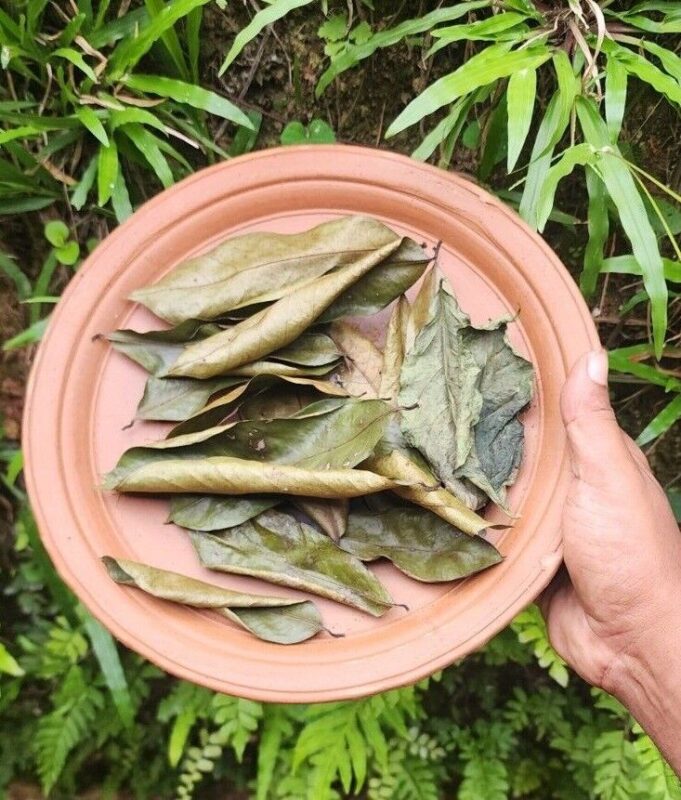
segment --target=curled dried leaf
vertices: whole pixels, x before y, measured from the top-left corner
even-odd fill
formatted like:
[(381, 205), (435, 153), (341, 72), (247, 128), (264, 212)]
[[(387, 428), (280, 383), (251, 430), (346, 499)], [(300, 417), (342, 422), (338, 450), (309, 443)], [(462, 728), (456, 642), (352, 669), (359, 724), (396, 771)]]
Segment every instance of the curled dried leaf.
[(309, 639), (323, 629), (321, 618), (313, 602), (266, 596), (237, 592), (173, 572), (122, 559), (105, 556), (102, 560), (111, 578), (119, 584), (136, 587), (155, 597), (193, 607), (211, 609), (224, 616), (263, 640), (281, 644), (293, 644)]

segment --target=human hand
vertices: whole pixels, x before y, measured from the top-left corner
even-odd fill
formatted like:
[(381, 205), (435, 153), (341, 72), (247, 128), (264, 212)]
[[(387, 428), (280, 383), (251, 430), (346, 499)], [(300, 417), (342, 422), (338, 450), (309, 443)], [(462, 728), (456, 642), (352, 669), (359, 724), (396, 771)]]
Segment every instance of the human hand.
[[(653, 706), (662, 705), (656, 712), (669, 719), (664, 707), (674, 702), (664, 690), (670, 673), (678, 685), (681, 668), (681, 614), (677, 600), (681, 586), (681, 536), (665, 494), (653, 476), (642, 452), (619, 428), (609, 402), (607, 386), (607, 355), (603, 350), (586, 354), (574, 367), (563, 390), (561, 409), (568, 435), (573, 477), (563, 516), (564, 558), (566, 568), (548, 589), (540, 604), (547, 621), (550, 640), (557, 651), (584, 679), (618, 696), (644, 726)], [(681, 710), (676, 731), (677, 769), (681, 764)], [(676, 688), (677, 709), (681, 703), (680, 691)], [(674, 754), (661, 742), (671, 761)]]

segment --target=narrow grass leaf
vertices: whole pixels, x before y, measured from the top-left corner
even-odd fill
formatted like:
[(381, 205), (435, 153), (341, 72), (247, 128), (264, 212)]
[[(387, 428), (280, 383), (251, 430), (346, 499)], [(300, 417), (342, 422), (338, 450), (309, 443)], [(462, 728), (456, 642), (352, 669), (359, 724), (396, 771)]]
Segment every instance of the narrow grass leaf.
[(105, 147), (109, 145), (109, 139), (105, 129), (100, 119), (92, 109), (86, 106), (84, 106), (75, 110), (75, 115), (81, 122), (86, 129)]
[(626, 105), (627, 85), (627, 71), (623, 64), (615, 58), (609, 58), (606, 63), (605, 94), (605, 112), (608, 129), (612, 141), (616, 142), (620, 134)]
[(570, 175), (577, 165), (585, 166), (597, 162), (597, 153), (592, 145), (588, 143), (582, 143), (570, 147), (563, 152), (557, 162), (552, 165), (546, 174), (543, 184), (540, 189), (537, 207), (537, 227), (539, 231), (543, 231), (554, 204), (556, 190), (561, 180)]
[[(633, 254), (615, 256), (604, 259), (601, 271), (605, 273), (611, 273), (635, 275), (642, 275), (642, 270), (640, 265)], [(681, 262), (666, 258), (662, 258), (665, 280), (681, 283)]]
[(122, 125), (121, 130), (132, 142), (154, 171), (165, 189), (174, 184), (174, 177), (171, 169), (159, 145), (159, 140), (141, 124), (135, 123)]
[(675, 424), (681, 419), (681, 392), (668, 403), (662, 411), (657, 414), (639, 435), (635, 442), (640, 446), (647, 444), (665, 433)]
[(92, 68), (85, 61), (81, 53), (71, 48), (65, 47), (67, 48), (59, 48), (54, 51), (53, 55), (63, 58), (68, 61), (79, 69), (94, 83), (98, 83), (98, 77)]
[(609, 235), (608, 197), (604, 182), (598, 174), (592, 169), (587, 167), (585, 171), (586, 183), (589, 199), (587, 219), (588, 239), (584, 252), (583, 270), (580, 279), (580, 286), (585, 296), (589, 297), (595, 292), (598, 276), (604, 267), (604, 251)]
[(100, 145), (98, 152), (97, 177), (98, 205), (104, 206), (110, 199), (115, 187), (119, 169), (119, 164), (118, 153), (115, 140), (112, 136), (108, 146)]
[(507, 171), (512, 172), (517, 162), (530, 129), (533, 116), (536, 92), (537, 72), (533, 69), (525, 67), (512, 74), (509, 80), (507, 91), (508, 135)]
[(157, 75), (145, 75), (135, 74), (124, 79), (124, 83), (129, 87), (145, 93), (156, 94), (216, 115), (249, 129), (253, 129), (253, 124), (247, 115), (233, 103), (226, 98), (214, 92), (192, 84)]

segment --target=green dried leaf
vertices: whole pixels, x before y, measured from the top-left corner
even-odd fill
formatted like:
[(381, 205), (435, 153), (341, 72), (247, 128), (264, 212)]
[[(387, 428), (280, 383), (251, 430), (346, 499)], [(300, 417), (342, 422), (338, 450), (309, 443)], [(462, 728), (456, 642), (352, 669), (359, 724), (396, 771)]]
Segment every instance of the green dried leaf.
[(281, 644), (293, 644), (307, 640), (323, 629), (321, 618), (314, 602), (240, 593), (173, 572), (122, 559), (105, 556), (102, 560), (111, 578), (119, 584), (136, 587), (155, 597), (199, 608), (208, 608), (224, 616), (263, 640)]
[(501, 556), (494, 546), (479, 536), (468, 536), (428, 511), (413, 507), (399, 507), (377, 512), (370, 511), (363, 503), (358, 503), (358, 508), (353, 507), (349, 517), (347, 533), (340, 544), (341, 548), (351, 553), (362, 561), (371, 561), (381, 558), (387, 558), (399, 569), (412, 578), (426, 582), (439, 582), (459, 579), (480, 571), (501, 561)]
[[(296, 402), (292, 413), (301, 409), (310, 402), (318, 397), (318, 393), (337, 396), (346, 396), (345, 392), (336, 382), (284, 376), (273, 376), (261, 375), (240, 384), (215, 399), (199, 411), (172, 429), (168, 436), (175, 436), (194, 432), (219, 425), (239, 410), (247, 409), (245, 413), (241, 413), (242, 419), (269, 418), (280, 416), (289, 416), (289, 413), (281, 413), (282, 407), (291, 408), (291, 394), (285, 390), (302, 390), (292, 395), (294, 403), (300, 394), (300, 402)], [(261, 413), (267, 409), (268, 403), (277, 413)], [(286, 404), (282, 403), (282, 397)], [(254, 414), (256, 410), (260, 413)]]
[(255, 361), (290, 344), (309, 328), (340, 295), (378, 264), (388, 258), (399, 247), (401, 239), (396, 239), (334, 272), (325, 275), (281, 298), (268, 307), (228, 329), (197, 343), (189, 345), (168, 371), (167, 375), (204, 378), (226, 373), (250, 362)]
[(203, 566), (215, 570), (258, 577), (271, 582), (311, 592), (357, 608), (375, 616), (381, 616), (393, 603), (384, 586), (356, 559), (342, 550), (324, 534), (286, 514), (269, 510), (256, 519), (218, 535), (202, 533), (191, 534), (192, 543)]
[(221, 391), (244, 384), (248, 381), (248, 377), (226, 377), (209, 380), (158, 378), (151, 376), (147, 380), (143, 396), (137, 410), (137, 417), (141, 419), (175, 422), (180, 422), (198, 413), (208, 402), (211, 397)]
[(210, 457), (201, 459), (183, 458), (172, 458), (134, 468), (123, 477), (107, 477), (103, 488), (121, 492), (136, 493), (201, 493), (235, 495), (266, 493), (327, 498), (356, 497), (392, 488), (395, 482), (364, 470), (340, 468), (334, 469), (306, 469), (295, 466), (229, 457)]
[(410, 306), (406, 297), (401, 295), (395, 306), (388, 325), (385, 345), (384, 347), (379, 397), (396, 401), (399, 388), (400, 373), (403, 361), (406, 354), (406, 342), (410, 313)]
[(229, 239), (210, 252), (181, 264), (154, 285), (134, 291), (130, 298), (142, 303), (160, 317), (171, 322), (180, 322), (189, 318), (209, 320), (219, 317), (228, 311), (259, 303), (274, 301), (301, 288), (332, 270), (354, 263), (397, 239), (396, 234), (380, 222), (364, 217), (354, 216), (331, 220), (299, 234), (251, 233)]
[(294, 505), (305, 514), (323, 530), (334, 542), (338, 542), (346, 532), (349, 506), (347, 499), (327, 500), (322, 500), (315, 498), (295, 498)]
[(172, 495), (170, 503), (169, 521), (191, 530), (208, 531), (227, 529), (243, 523), (280, 503), (281, 497), (264, 496), (260, 497), (253, 495), (246, 497), (220, 497), (209, 495), (181, 495)]

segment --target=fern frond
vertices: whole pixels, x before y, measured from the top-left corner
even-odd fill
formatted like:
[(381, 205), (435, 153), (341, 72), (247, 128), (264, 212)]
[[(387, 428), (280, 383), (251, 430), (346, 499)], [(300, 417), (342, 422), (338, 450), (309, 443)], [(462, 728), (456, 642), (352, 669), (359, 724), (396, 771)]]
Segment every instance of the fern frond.
[(629, 768), (633, 747), (628, 738), (626, 730), (616, 730), (603, 732), (595, 739), (593, 756), (594, 776), (594, 790), (597, 797), (601, 800), (630, 800), (632, 795)]
[(278, 705), (264, 706), (263, 724), (258, 751), (256, 787), (256, 800), (267, 800), (273, 777), (283, 742), (291, 738), (293, 734), (293, 725), (287, 714), (284, 706)]
[(633, 744), (639, 769), (638, 781), (650, 800), (681, 800), (681, 783), (674, 773), (665, 761), (657, 748), (650, 738), (644, 732), (637, 724), (634, 729), (636, 737)]
[(439, 800), (443, 771), (439, 764), (424, 760), (405, 751), (404, 747), (391, 747), (388, 763), (380, 773), (370, 779), (368, 787), (368, 800)]
[(507, 770), (503, 762), (494, 758), (487, 758), (476, 753), (476, 756), (466, 762), (463, 772), (463, 779), (460, 785), (457, 796), (458, 800), (508, 800), (510, 788)]
[(550, 644), (544, 621), (537, 606), (532, 605), (516, 617), (510, 625), (516, 634), (519, 642), (530, 645), (539, 665), (547, 670), (549, 675), (562, 687), (567, 687), (569, 680), (569, 675), (566, 663), (556, 652)]

